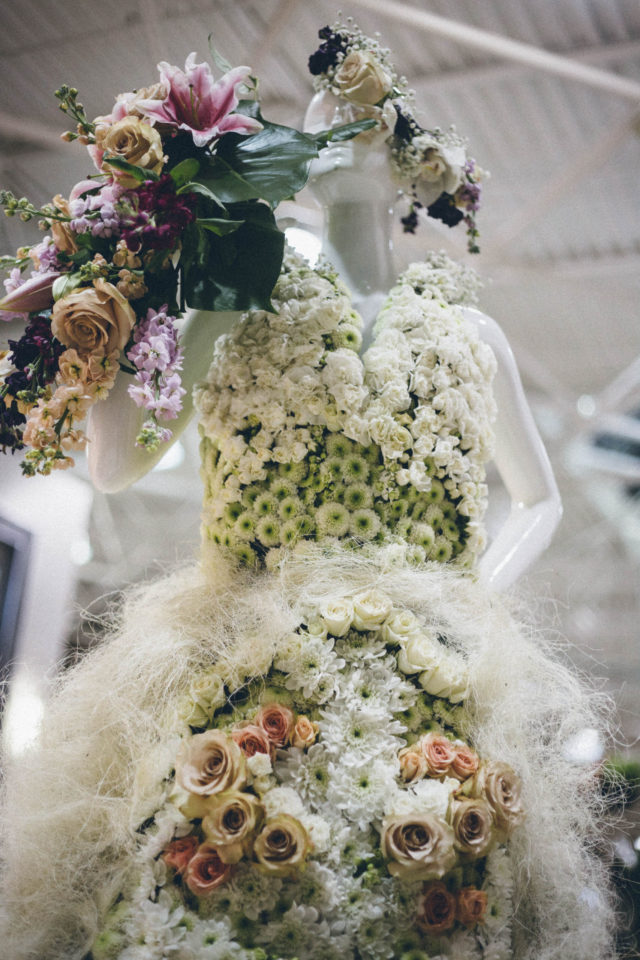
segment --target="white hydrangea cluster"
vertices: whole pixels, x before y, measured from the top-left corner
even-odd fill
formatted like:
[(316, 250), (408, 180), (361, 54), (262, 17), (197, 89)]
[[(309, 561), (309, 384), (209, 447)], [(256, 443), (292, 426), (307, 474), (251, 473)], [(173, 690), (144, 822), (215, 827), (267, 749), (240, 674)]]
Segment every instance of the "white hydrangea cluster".
[[(480, 521), (486, 509), (485, 464), (493, 453), (493, 422), (496, 412), (491, 387), (497, 364), (490, 347), (480, 339), (476, 327), (465, 319), (459, 304), (468, 302), (473, 293), (474, 279), (441, 254), (427, 262), (412, 264), (400, 278), (381, 311), (375, 327), (376, 339), (364, 356), (365, 381), (372, 395), (367, 410), (369, 438), (380, 445), (385, 457), (396, 461), (395, 480), (402, 487), (409, 485), (422, 492), (444, 487), (446, 499), (454, 503), (457, 514), (468, 519), (465, 560), (470, 563), (484, 547), (484, 536)], [(424, 527), (435, 529), (430, 516), (424, 516)]]
[[(345, 960), (349, 957), (480, 960), (509, 958), (513, 886), (506, 836), (497, 829), (511, 809), (516, 824), (519, 816), (513, 804), (480, 828), (487, 834), (477, 855), (472, 848), (489, 801), (474, 785), (490, 781), (492, 772), (463, 741), (467, 669), (446, 638), (435, 635), (410, 610), (396, 606), (382, 591), (370, 589), (354, 594), (342, 592), (308, 608), (299, 629), (283, 637), (267, 673), (221, 699), (211, 673), (188, 694), (210, 719), (185, 735), (176, 765), (176, 785), (169, 776), (162, 783), (163, 800), (150, 825), (144, 825), (133, 882), (114, 906), (92, 952), (94, 959), (159, 960), (169, 955), (185, 960), (236, 958), (240, 960)], [(235, 817), (209, 822), (220, 805), (245, 797), (252, 817), (260, 809), (254, 832), (276, 822), (293, 831), (294, 845), (275, 849), (272, 860), (259, 851), (229, 854), (211, 852), (213, 828), (219, 844), (238, 829)], [(180, 843), (194, 845), (188, 856), (212, 855), (212, 873), (201, 872), (193, 885), (187, 860), (182, 865), (174, 849)], [(444, 663), (456, 663), (457, 680), (438, 698), (428, 690)], [(186, 775), (200, 791), (204, 777), (219, 778), (221, 793), (191, 795), (184, 789)], [(425, 846), (417, 872), (410, 844), (420, 844), (422, 825), (435, 831), (434, 844)], [(398, 850), (388, 839), (394, 824), (409, 824), (408, 847)], [(193, 745), (210, 736), (215, 743), (215, 762), (200, 756)], [(426, 741), (423, 770), (405, 763), (406, 756), (419, 757)], [(474, 807), (466, 827), (459, 825), (459, 808)], [(465, 894), (481, 906), (458, 913)], [(458, 762), (472, 764), (461, 774)]]
[(414, 562), (455, 560), (470, 566), (484, 543), (480, 523), (485, 506), (484, 463), (491, 454), (493, 402), (489, 391), (495, 364), (490, 349), (480, 342), (472, 325), (464, 320), (457, 304), (472, 297), (474, 282), (464, 270), (441, 255), (409, 268), (393, 291), (380, 316), (374, 345), (360, 359), (361, 323), (341, 282), (330, 273), (313, 270), (300, 258), (290, 253), (273, 296), (278, 313), (255, 311), (245, 314), (231, 333), (218, 340), (207, 383), (195, 395), (201, 418), (204, 489), (203, 532), (208, 539), (230, 548), (239, 559), (250, 564), (304, 538), (381, 542), (393, 538), (410, 542)]

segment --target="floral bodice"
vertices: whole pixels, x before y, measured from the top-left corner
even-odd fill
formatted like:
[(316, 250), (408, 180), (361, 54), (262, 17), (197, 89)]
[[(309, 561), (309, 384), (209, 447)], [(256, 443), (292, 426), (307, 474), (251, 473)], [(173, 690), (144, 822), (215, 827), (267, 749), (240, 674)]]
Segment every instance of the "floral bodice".
[(232, 332), (218, 340), (206, 384), (196, 391), (202, 437), (202, 468), (205, 487), (202, 534), (249, 564), (277, 561), (281, 550), (303, 540), (332, 538), (354, 544), (395, 541), (402, 544), (412, 561), (436, 560), (471, 567), (484, 545), (482, 519), (486, 505), (485, 464), (492, 454), (494, 405), (491, 389), (496, 360), (460, 307), (473, 300), (476, 280), (442, 254), (432, 254), (426, 263), (411, 265), (398, 280), (376, 320), (373, 343), (361, 357), (362, 323), (343, 284), (328, 268), (311, 269), (305, 261), (290, 252), (273, 295), (274, 312), (254, 311), (244, 314)]

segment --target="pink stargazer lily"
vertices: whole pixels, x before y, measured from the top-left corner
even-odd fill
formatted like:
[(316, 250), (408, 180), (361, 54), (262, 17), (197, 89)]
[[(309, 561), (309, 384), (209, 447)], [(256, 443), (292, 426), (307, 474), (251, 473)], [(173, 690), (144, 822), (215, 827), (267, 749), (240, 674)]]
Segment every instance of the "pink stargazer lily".
[(28, 313), (52, 307), (53, 301), (52, 287), (55, 281), (61, 274), (55, 271), (50, 271), (45, 273), (36, 274), (0, 300), (0, 311), (4, 311), (8, 314), (15, 313)]
[(164, 100), (142, 100), (137, 103), (137, 108), (148, 117), (160, 123), (169, 125), (191, 132), (196, 146), (201, 147), (227, 133), (255, 134), (263, 127), (257, 120), (232, 112), (238, 104), (237, 87), (251, 74), (248, 66), (238, 66), (227, 72), (219, 81), (215, 82), (208, 64), (195, 64), (196, 53), (192, 52), (187, 58), (184, 71), (165, 62), (161, 62), (158, 66), (161, 81), (169, 92)]

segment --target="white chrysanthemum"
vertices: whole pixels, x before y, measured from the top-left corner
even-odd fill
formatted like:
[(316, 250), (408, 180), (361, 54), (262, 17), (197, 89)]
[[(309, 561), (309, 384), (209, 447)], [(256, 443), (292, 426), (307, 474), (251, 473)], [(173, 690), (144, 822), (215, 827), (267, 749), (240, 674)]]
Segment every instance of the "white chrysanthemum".
[(429, 778), (425, 778), (394, 794), (390, 795), (385, 815), (408, 816), (419, 814), (433, 814), (442, 819), (446, 818), (452, 792), (460, 786), (459, 782), (450, 778), (446, 778), (442, 781)]
[(282, 890), (283, 881), (279, 878), (264, 874), (257, 870), (253, 863), (241, 863), (236, 869), (232, 879), (225, 889), (233, 911), (246, 916), (252, 920), (257, 920), (262, 911), (271, 911), (276, 907)]
[(397, 762), (374, 759), (362, 764), (350, 766), (345, 762), (347, 757), (342, 757), (340, 764), (332, 761), (329, 765), (329, 782), (327, 792), (327, 801), (343, 812), (344, 816), (355, 824), (362, 830), (366, 830), (373, 820), (381, 819), (394, 779), (398, 775), (399, 767)]

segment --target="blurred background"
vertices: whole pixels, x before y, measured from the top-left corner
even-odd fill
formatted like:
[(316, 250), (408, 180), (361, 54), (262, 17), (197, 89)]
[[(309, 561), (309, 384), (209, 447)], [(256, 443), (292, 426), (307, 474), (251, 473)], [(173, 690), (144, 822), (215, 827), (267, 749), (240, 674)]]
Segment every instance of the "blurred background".
[[(368, 33), (379, 31), (414, 90), (424, 126), (455, 127), (469, 138), (472, 153), (490, 174), (479, 219), (481, 256), (468, 257), (464, 237), (431, 220), (413, 237), (397, 233), (398, 269), (435, 247), (472, 262), (486, 281), (480, 306), (498, 320), (510, 339), (534, 413), (553, 462), (564, 502), (564, 518), (553, 544), (521, 586), (537, 618), (564, 640), (564, 654), (616, 700), (619, 728), (615, 743), (602, 744), (591, 730), (568, 748), (585, 763), (598, 763), (605, 754), (628, 762), (640, 759), (640, 295), (640, 8), (637, 0), (353, 0), (345, 11)], [(70, 0), (23, 0), (4, 7), (0, 48), (3, 96), (0, 112), (0, 185), (39, 204), (70, 190), (92, 167), (83, 147), (58, 139), (67, 124), (51, 94), (63, 81), (78, 87), (89, 118), (110, 111), (115, 94), (154, 82), (159, 59), (181, 65), (191, 51), (208, 58), (208, 36), (231, 64), (248, 64), (259, 77), (263, 112), (270, 120), (300, 126), (312, 89), (306, 61), (317, 45), (317, 29), (336, 20), (336, 4), (322, 0)], [(91, 489), (82, 462), (74, 473), (22, 481), (17, 458), (0, 458), (0, 644), (13, 666), (4, 735), (12, 752), (25, 749), (38, 727), (48, 683), (62, 658), (72, 659), (100, 635), (99, 617), (127, 584), (151, 576), (198, 551), (200, 494), (197, 430), (193, 424), (152, 473), (134, 488), (109, 497)], [(305, 192), (279, 209), (291, 242), (312, 258), (320, 247), (321, 211)], [(638, 823), (631, 809), (615, 840), (620, 872), (638, 875)], [(1, 217), (0, 250), (5, 253), (36, 239), (36, 227)], [(18, 327), (3, 324), (1, 348)]]

